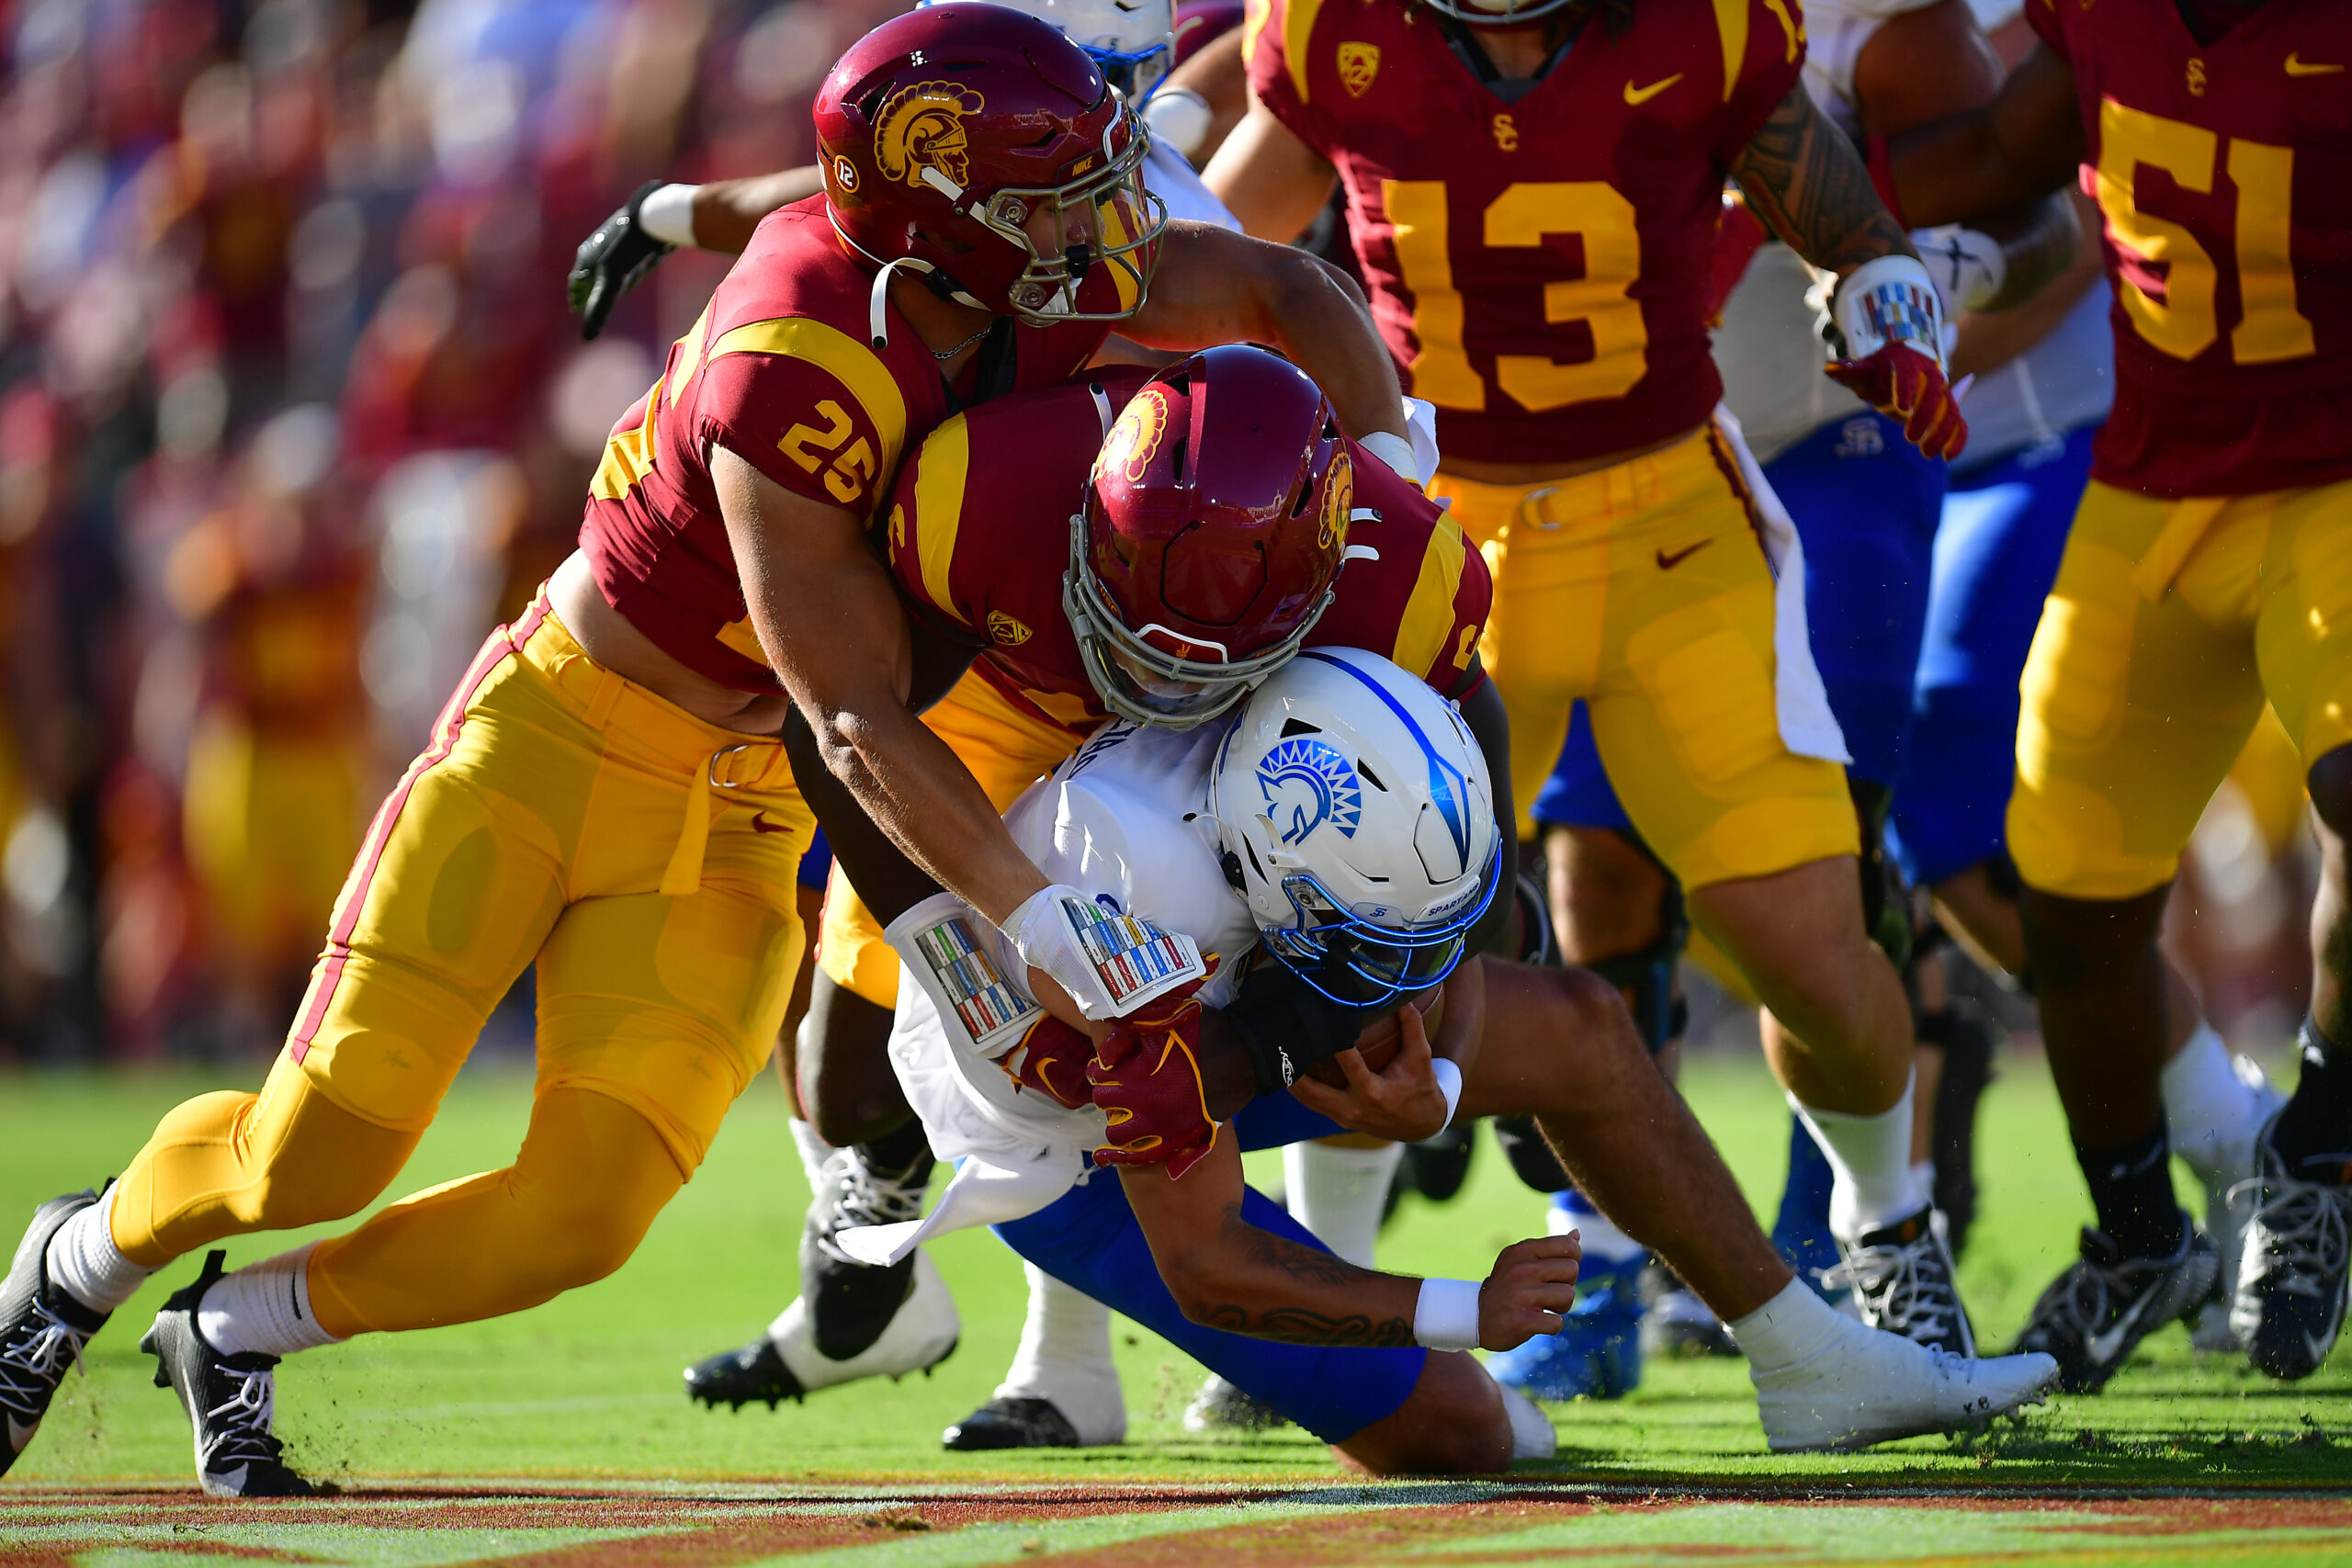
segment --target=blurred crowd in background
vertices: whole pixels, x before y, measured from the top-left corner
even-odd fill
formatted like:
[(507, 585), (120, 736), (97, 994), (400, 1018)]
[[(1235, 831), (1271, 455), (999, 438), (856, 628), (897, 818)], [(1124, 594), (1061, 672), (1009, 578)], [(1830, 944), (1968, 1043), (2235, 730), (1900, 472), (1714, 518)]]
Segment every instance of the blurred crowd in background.
[[(561, 303), (574, 244), (646, 178), (721, 178), (808, 161), (809, 99), (834, 55), (896, 6), (874, 0), (0, 0), (6, 76), (0, 87), (0, 1061), (244, 1057), (276, 1048), (370, 811), (413, 754), (486, 629), (516, 611), (574, 539), (582, 498), (612, 419), (654, 378), (658, 346), (684, 333), (724, 269), (723, 257), (673, 256), (585, 346)], [(2184, 875), (2176, 937), (2224, 1029), (2262, 1044), (2301, 1013), (2312, 871), (2292, 754), (2265, 774), (2257, 748), (2211, 811)]]

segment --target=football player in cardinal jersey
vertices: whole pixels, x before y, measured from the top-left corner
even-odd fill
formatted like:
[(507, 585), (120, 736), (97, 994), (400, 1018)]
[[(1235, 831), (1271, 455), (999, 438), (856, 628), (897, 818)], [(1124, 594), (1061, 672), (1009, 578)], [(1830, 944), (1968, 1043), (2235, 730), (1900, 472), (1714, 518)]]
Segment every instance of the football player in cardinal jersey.
[[(1780, 1024), (1768, 1037), (1774, 1067), (1835, 1167), (1840, 1246), (1917, 1254), (1899, 1281), (1950, 1300), (1951, 1312), (1916, 1316), (1916, 1330), (1957, 1348), (1969, 1345), (1924, 1186), (1912, 1173), (1910, 1021), (1895, 972), (1865, 935), (1855, 866), (1860, 835), (1839, 766), (1849, 758), (1806, 648), (1802, 570), (1792, 530), (1735, 433), (1713, 417), (1721, 383), (1707, 352), (1707, 297), (1723, 182), (1735, 177), (1766, 224), (1811, 263), (1841, 275), (1830, 308), (1849, 358), (1827, 367), (1932, 457), (1956, 454), (1965, 433), (1942, 373), (1939, 302), (1906, 237), (1871, 191), (1863, 161), (1803, 88), (1799, 13), (1781, 0), (1371, 1), (1270, 0), (1253, 13), (1247, 44), (1255, 104), (1204, 176), (1253, 234), (1295, 234), (1343, 183), (1352, 239), (1383, 330), (1418, 395), (1436, 404), (1443, 463), (1431, 492), (1446, 498), (1494, 570), (1497, 602), (1480, 651), (1510, 715), (1515, 800), (1529, 801), (1554, 763), (1579, 697), (1638, 833), (1687, 888), (1693, 920), (1746, 974)], [(1872, 1321), (1892, 1321), (1895, 1278), (1863, 1297)]]
[(2025, 941), (2051, 1060), (2098, 1217), (2075, 1264), (2044, 1293), (2020, 1342), (2057, 1355), (2071, 1388), (2099, 1387), (2146, 1333), (2196, 1311), (2219, 1272), (2213, 1247), (2174, 1201), (2161, 1082), (2169, 1020), (2157, 936), (2165, 897), (2191, 829), (2268, 703), (2301, 751), (2323, 848), (2323, 882), (2313, 922), (2316, 982), (2297, 1090), (2261, 1138), (2232, 1319), (2255, 1364), (2278, 1378), (2307, 1377), (2332, 1349), (2344, 1318), (2352, 1208), (2352, 938), (2343, 840), (2352, 818), (2352, 568), (2336, 542), (2352, 524), (2352, 12), (2317, 0), (2109, 0), (2089, 7), (2035, 2), (2025, 14), (2041, 41), (1989, 107), (1894, 138), (1886, 164), (1904, 209), (1926, 222), (2081, 180), (2100, 208), (2115, 338), (2115, 406), (2094, 442), (2090, 478), (2027, 662), (2007, 840), (2022, 879)]
[(0, 1373), (12, 1461), (80, 1346), (155, 1268), (221, 1236), (344, 1218), (371, 1201), (405, 1163), (489, 1011), (527, 964), (539, 976), (540, 1066), (532, 1123), (514, 1167), (414, 1195), (353, 1231), (221, 1276), (217, 1260), (165, 1306), (146, 1341), (192, 1419), (201, 1483), (228, 1495), (304, 1493), (271, 1430), (277, 1359), (357, 1334), (474, 1320), (523, 1309), (615, 1269), (700, 1161), (728, 1105), (772, 1052), (803, 942), (793, 887), (813, 825), (779, 732), (795, 705), (879, 820), (1097, 1010), (1109, 1005), (1117, 956), (1089, 948), (970, 773), (909, 709), (916, 646), (865, 525), (905, 449), (961, 405), (1061, 379), (1093, 355), (1115, 320), (1139, 339), (1182, 349), (1240, 336), (1292, 342), (1351, 430), (1404, 445), (1396, 375), (1361, 306), (1312, 259), (1201, 225), (1168, 226), (1135, 175), (1146, 139), (1090, 57), (1048, 26), (998, 7), (968, 5), (899, 17), (852, 47), (828, 78), (815, 108), (827, 191), (767, 220), (651, 390), (622, 421), (591, 488), (582, 544), (520, 621), (493, 634), (366, 838), (289, 1040), (260, 1094), (206, 1094), (170, 1112), (117, 1183), (41, 1206), (1, 1288)]
[[(1550, 1426), (1523, 1398), (1503, 1397), (1462, 1348), (1500, 1349), (1555, 1326), (1573, 1292), (1575, 1238), (1559, 1236), (1507, 1248), (1487, 1282), (1402, 1280), (1342, 1261), (1242, 1182), (1239, 1152), (1351, 1126), (1389, 1137), (1425, 1137), (1458, 1115), (1531, 1112), (1581, 1179), (1725, 1314), (1747, 1349), (1768, 1440), (1776, 1451), (1853, 1445), (1978, 1422), (2039, 1395), (2056, 1370), (2043, 1356), (1973, 1361), (1844, 1318), (1793, 1278), (1750, 1218), (1724, 1164), (1649, 1061), (1619, 998), (1589, 974), (1463, 958), (1466, 931), (1507, 877), (1485, 759), (1457, 712), (1413, 674), (1359, 649), (1306, 649), (1265, 682), (1229, 724), (1109, 728), (1016, 802), (1008, 821), (1039, 863), (1092, 896), (1105, 920), (1146, 920), (1223, 955), (1206, 979), (1081, 1033), (1066, 1008), (1047, 1017), (1023, 990), (1019, 957), (947, 894), (911, 906), (888, 931), (908, 968), (891, 1043), (893, 1065), (933, 1138), (960, 1168), (930, 1218), (844, 1234), (861, 1256), (893, 1258), (955, 1226), (988, 1223), (1033, 1266), (1155, 1331), (1373, 1472), (1487, 1471), (1552, 1451)], [(1341, 1059), (1345, 1088), (1275, 1077), (1226, 1029), (1269, 971), (1396, 1021), (1399, 1046), (1377, 1076), (1353, 1053)], [(1442, 1005), (1424, 1034), (1420, 1008), (1442, 984)]]
[[(1295, 367), (1260, 348), (1213, 349), (1159, 373), (1109, 367), (1090, 379), (989, 402), (944, 423), (902, 468), (886, 511), (888, 561), (917, 620), (979, 655), (950, 696), (923, 716), (1007, 804), (1114, 715), (1202, 723), (1300, 645), (1374, 647), (1463, 704), (1469, 724), (1499, 765), (1509, 749), (1498, 704), (1475, 651), (1491, 595), (1487, 571), (1457, 526), (1414, 486), (1340, 436), (1320, 391)], [(689, 1371), (688, 1393), (712, 1402), (772, 1401), (874, 1371), (903, 1372), (944, 1353), (956, 1328), (945, 1292), (920, 1256), (883, 1272), (842, 1255), (832, 1234), (920, 1204), (931, 1156), (880, 1048), (839, 1031), (803, 1033), (803, 1101), (870, 1142), (832, 1155), (802, 1247), (802, 1295), (762, 1338)], [(1047, 1365), (1028, 1352), (989, 1411), (957, 1425), (956, 1447), (1114, 1442), (1125, 1424), (1105, 1340), (1094, 1357), (1065, 1341)], [(826, 910), (821, 963), (853, 996), (888, 1021), (900, 969), (876, 920), (837, 876)], [(1171, 660), (1154, 625), (1226, 642), (1228, 659)], [(1266, 580), (1230, 569), (1262, 535), (1274, 572)], [(1070, 530), (1084, 494), (1100, 547), (1078, 552)], [(1309, 567), (1327, 558), (1340, 568), (1325, 604)], [(1182, 530), (1166, 589), (1156, 564), (1170, 530)]]

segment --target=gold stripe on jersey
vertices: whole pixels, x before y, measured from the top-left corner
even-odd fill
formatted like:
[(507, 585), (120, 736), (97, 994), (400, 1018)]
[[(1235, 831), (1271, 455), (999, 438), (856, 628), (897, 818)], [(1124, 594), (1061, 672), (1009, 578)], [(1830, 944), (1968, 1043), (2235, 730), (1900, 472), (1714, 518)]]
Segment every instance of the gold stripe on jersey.
[(645, 415), (639, 424), (612, 435), (591, 483), (592, 498), (616, 502), (628, 494), (655, 465), (651, 445), (655, 412), (662, 404), (662, 380), (658, 378), (645, 399)]
[(1723, 102), (1730, 103), (1741, 76), (1747, 41), (1749, 0), (1713, 0), (1723, 58)]
[(803, 360), (831, 374), (847, 389), (875, 427), (883, 447), (876, 471), (885, 477), (895, 472), (905, 436), (907, 418), (905, 397), (888, 370), (867, 346), (826, 323), (806, 317), (786, 317), (753, 322), (729, 330), (711, 347), (709, 361), (735, 353), (768, 354)]
[(1396, 643), (1388, 657), (1400, 668), (1424, 677), (1437, 663), (1455, 626), (1455, 601), (1466, 564), (1467, 542), (1459, 526), (1448, 515), (1441, 514), (1430, 530), (1417, 579), (1399, 621)]
[(747, 617), (724, 626), (718, 634), (718, 640), (723, 645), (758, 664), (766, 665), (768, 661), (766, 653), (759, 639), (752, 621)]
[[(1309, 101), (1309, 71), (1312, 37), (1322, 0), (1290, 0), (1285, 8), (1283, 36), (1286, 67), (1297, 99), (1303, 105)], [(1245, 67), (1254, 57), (1257, 42), (1271, 16), (1272, 0), (1245, 0), (1244, 35), (1242, 51)]]
[(927, 437), (920, 453), (914, 491), (918, 557), (925, 596), (936, 611), (965, 620), (954, 595), (950, 573), (959, 532), (969, 463), (968, 423), (960, 413), (941, 424)]
[(680, 373), (668, 396), (668, 403), (673, 407), (679, 402), (699, 369), (703, 346), (709, 318), (709, 308), (707, 304), (686, 335), (678, 342)]

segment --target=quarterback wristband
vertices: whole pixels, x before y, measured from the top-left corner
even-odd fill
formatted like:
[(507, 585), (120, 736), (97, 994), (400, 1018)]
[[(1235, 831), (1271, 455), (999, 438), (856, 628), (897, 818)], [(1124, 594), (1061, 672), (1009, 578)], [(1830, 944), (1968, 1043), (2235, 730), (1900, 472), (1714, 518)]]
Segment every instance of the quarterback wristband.
[(639, 204), (638, 220), (639, 228), (649, 236), (675, 247), (695, 248), (696, 244), (693, 218), (693, 205), (699, 185), (666, 184), (647, 194)]
[(1840, 280), (1831, 302), (1833, 328), (1844, 358), (1861, 360), (1892, 343), (1900, 343), (1926, 355), (1940, 368), (1943, 364), (1941, 302), (1932, 277), (1916, 256), (1890, 254), (1865, 264)]
[(1441, 1279), (1422, 1280), (1414, 1318), (1415, 1341), (1424, 1348), (1444, 1350), (1469, 1350), (1479, 1347), (1480, 1285), (1472, 1281)]
[(1154, 140), (1168, 145), (1189, 162), (1193, 161), (1207, 136), (1215, 117), (1209, 105), (1201, 95), (1189, 87), (1170, 85), (1159, 87), (1144, 101), (1139, 115)]
[(1449, 1058), (1434, 1057), (1431, 1063), (1431, 1069), (1446, 1106), (1446, 1116), (1441, 1129), (1453, 1123), (1463, 1091), (1463, 1078), (1459, 1066)]

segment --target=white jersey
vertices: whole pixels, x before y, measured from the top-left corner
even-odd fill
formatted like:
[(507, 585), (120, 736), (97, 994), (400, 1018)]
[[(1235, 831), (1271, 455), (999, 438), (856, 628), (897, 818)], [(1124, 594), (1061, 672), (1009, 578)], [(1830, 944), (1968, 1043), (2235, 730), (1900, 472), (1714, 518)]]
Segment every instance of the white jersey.
[[(1724, 400), (1738, 417), (1757, 460), (1766, 463), (1826, 424), (1845, 420), (1868, 408), (1859, 398), (1821, 373), (1826, 357), (1816, 323), (1822, 307), (1806, 299), (1817, 278), (1803, 259), (1776, 241), (1762, 246), (1727, 301), (1713, 338), (1713, 354), (1724, 385)], [(1890, 17), (1933, 4), (1937, 0), (1812, 0), (1804, 7), (1808, 47), (1803, 79), (1816, 107), (1859, 141), (1861, 123), (1852, 79), (1857, 60), (1871, 37)]]
[[(1250, 912), (1223, 877), (1214, 829), (1202, 815), (1223, 724), (1185, 730), (1121, 725), (1106, 728), (1017, 800), (1005, 818), (1015, 840), (1051, 882), (1075, 887), (1113, 910), (1193, 938), (1203, 954), (1219, 954), (1223, 964), (1199, 993), (1205, 1005), (1218, 1005), (1230, 997), (1242, 957), (1258, 941)], [(989, 1051), (937, 1006), (924, 953), (900, 942), (910, 912), (890, 927), (894, 944), (919, 984), (900, 986), (889, 1049), (893, 1066), (938, 1156), (952, 1160), (971, 1156), (1011, 1168), (1045, 1160), (1067, 1172), (1056, 1193), (1079, 1175), (1091, 1150), (1105, 1142), (1103, 1115), (1091, 1106), (1073, 1111), (1035, 1091), (1020, 1089), (994, 1060), (1007, 1046)], [(1010, 942), (975, 915), (966, 922), (999, 975), (1024, 974)], [(939, 900), (930, 900), (922, 920), (936, 921)]]
[(1225, 205), (1207, 188), (1190, 162), (1170, 144), (1155, 139), (1148, 147), (1144, 164), (1146, 187), (1164, 202), (1170, 219), (1211, 223), (1239, 232), (1242, 227)]

